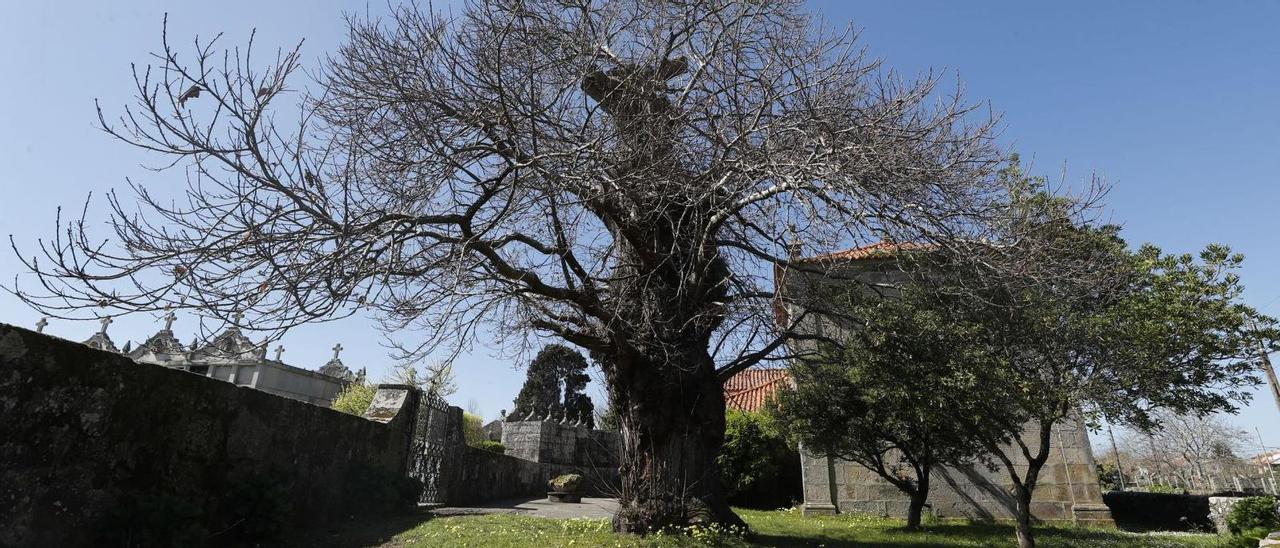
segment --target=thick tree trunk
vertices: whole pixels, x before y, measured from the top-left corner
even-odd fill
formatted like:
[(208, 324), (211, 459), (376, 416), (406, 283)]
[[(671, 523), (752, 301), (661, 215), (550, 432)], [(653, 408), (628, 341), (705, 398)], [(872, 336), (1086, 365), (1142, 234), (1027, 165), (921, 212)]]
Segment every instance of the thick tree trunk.
[(723, 442), (725, 411), (721, 385), (705, 346), (695, 342), (676, 352), (660, 356), (623, 356), (612, 368), (614, 388), (617, 392), (624, 447), (621, 470), (622, 485), (620, 509), (614, 519), (614, 527), (618, 532), (644, 533), (696, 524), (745, 525), (730, 509), (722, 491), (716, 458)]

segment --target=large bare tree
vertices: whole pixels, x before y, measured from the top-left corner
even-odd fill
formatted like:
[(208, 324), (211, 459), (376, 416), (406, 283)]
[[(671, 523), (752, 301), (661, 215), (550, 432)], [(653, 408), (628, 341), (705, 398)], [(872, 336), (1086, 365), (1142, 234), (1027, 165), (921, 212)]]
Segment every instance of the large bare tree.
[(400, 340), (421, 334), (402, 350), (417, 355), (466, 345), (479, 333), (552, 335), (588, 350), (597, 361), (619, 410), (625, 444), (619, 531), (641, 531), (696, 522), (740, 523), (723, 500), (715, 460), (725, 427), (721, 381), (756, 362), (784, 358), (786, 343), (799, 335), (773, 324), (772, 268), (787, 265), (788, 243), (827, 249), (889, 238), (945, 244), (979, 238), (1003, 191), (994, 179), (993, 119), (939, 86), (934, 74), (903, 80), (864, 55), (853, 32), (823, 29), (793, 1), (475, 0), (446, 15), (409, 4), (376, 21), (349, 17), (347, 43), (301, 81), (299, 49), (285, 50), (261, 64), (253, 45), (230, 49), (196, 39), (194, 53), (180, 55), (166, 38), (153, 66), (136, 69), (137, 104), (100, 120), (107, 133), (154, 154), (186, 176), (187, 190), (176, 202), (131, 181), (133, 197), (109, 195), (115, 239), (105, 242), (74, 219), (26, 260), (40, 282), (39, 290), (11, 289), (44, 312), (65, 317), (196, 306), (225, 320), (270, 330), (367, 311)]

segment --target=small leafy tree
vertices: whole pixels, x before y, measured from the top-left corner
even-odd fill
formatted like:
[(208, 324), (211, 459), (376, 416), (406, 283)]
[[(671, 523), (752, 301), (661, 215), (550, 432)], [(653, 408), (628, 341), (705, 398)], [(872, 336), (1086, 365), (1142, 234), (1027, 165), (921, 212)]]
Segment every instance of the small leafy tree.
[(390, 376), (391, 382), (415, 387), (429, 393), (434, 393), (443, 398), (454, 394), (457, 390), (451, 363), (446, 362), (425, 365), (421, 369), (415, 364), (407, 363), (397, 366)]
[(331, 404), (331, 409), (358, 416), (362, 416), (370, 405), (376, 392), (376, 386), (360, 382), (355, 382), (347, 385), (335, 398)]
[(486, 441), (482, 417), (468, 412), (463, 412), (463, 431), (465, 443), (470, 446), (478, 446), (481, 442)]
[(425, 376), (422, 387), (425, 391), (436, 394), (441, 397), (446, 397), (456, 393), (457, 389), (452, 368), (452, 364), (448, 362), (438, 362), (440, 363), (430, 364), (425, 366)]
[(971, 463), (987, 452), (970, 430), (969, 417), (978, 410), (986, 394), (975, 383), (970, 347), (977, 334), (970, 325), (951, 323), (935, 300), (907, 284), (885, 296), (858, 286), (830, 295), (852, 320), (846, 341), (839, 345), (829, 345), (815, 358), (796, 361), (791, 368), (794, 386), (779, 393), (776, 410), (784, 429), (799, 439), (809, 453), (842, 459), (862, 465), (910, 497), (906, 527), (918, 529), (929, 492), (931, 472), (939, 465)]
[(1072, 216), (1069, 202), (1048, 194), (1044, 180), (1023, 175), (1015, 159), (1000, 175), (1013, 197), (1004, 229), (1020, 235), (1003, 245), (974, 249), (975, 256), (955, 258), (940, 272), (954, 276), (936, 292), (951, 312), (948, 321), (954, 325), (968, 325), (982, 335), (972, 339), (973, 359), (982, 366), (971, 369), (984, 393), (985, 408), (970, 430), (1003, 465), (1015, 489), (1018, 546), (1033, 547), (1031, 501), (1041, 472), (1048, 461), (1054, 427), (1070, 419), (1096, 425), (1100, 419), (1150, 429), (1160, 424), (1153, 410), (1164, 408), (1183, 415), (1231, 411), (1250, 396), (1248, 389), (1259, 383), (1253, 364), (1255, 340), (1275, 340), (1274, 321), (1239, 301), (1243, 289), (1237, 271), (1244, 258), (1221, 245), (1210, 245), (1198, 256), (1165, 254), (1151, 244), (1130, 252), (1115, 226), (1096, 226)]

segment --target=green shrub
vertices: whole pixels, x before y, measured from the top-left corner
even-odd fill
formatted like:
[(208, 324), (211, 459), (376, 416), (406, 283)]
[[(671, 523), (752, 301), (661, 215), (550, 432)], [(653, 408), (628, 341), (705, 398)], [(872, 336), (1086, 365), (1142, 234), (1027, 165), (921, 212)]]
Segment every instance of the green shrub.
[(348, 384), (335, 398), (331, 405), (331, 409), (358, 416), (362, 416), (370, 405), (376, 392), (376, 387), (360, 382)]
[(483, 425), (483, 419), (479, 416), (469, 413), (463, 412), (463, 431), (465, 443), (471, 446), (478, 446), (479, 443), (486, 440)]
[(795, 451), (789, 446), (785, 436), (780, 432), (771, 416), (765, 413), (729, 410), (726, 415), (725, 440), (717, 460), (720, 469), (722, 484), (728, 497), (736, 503), (751, 506), (775, 506), (789, 502), (785, 500), (780, 501), (748, 500), (761, 498), (749, 495), (779, 491), (777, 479), (789, 472), (795, 459)]
[(1227, 516), (1226, 521), (1227, 526), (1231, 533), (1237, 535), (1257, 529), (1273, 530), (1280, 527), (1280, 517), (1276, 510), (1276, 500), (1271, 496), (1246, 497), (1239, 501), (1232, 507)]
[(480, 449), (500, 454), (505, 454), (505, 446), (499, 442), (488, 440), (483, 440), (473, 445), (473, 446)]

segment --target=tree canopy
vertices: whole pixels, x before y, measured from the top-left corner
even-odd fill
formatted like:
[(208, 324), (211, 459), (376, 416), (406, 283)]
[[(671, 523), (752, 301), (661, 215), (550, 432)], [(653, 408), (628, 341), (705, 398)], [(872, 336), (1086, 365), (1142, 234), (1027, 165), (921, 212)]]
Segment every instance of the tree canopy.
[(590, 379), (587, 374), (588, 362), (580, 353), (564, 345), (553, 344), (545, 346), (527, 367), (526, 379), (514, 401), (513, 411), (507, 416), (509, 420), (553, 420), (595, 427), (594, 407), (589, 396), (582, 393)]
[(798, 439), (811, 454), (842, 459), (863, 466), (907, 494), (911, 501), (907, 518), (908, 527), (918, 527), (929, 492), (931, 473), (936, 466), (966, 464), (982, 460), (988, 449), (970, 429), (983, 424), (973, 419), (982, 413), (986, 394), (972, 368), (982, 366), (982, 360), (974, 360), (974, 338), (982, 335), (973, 325), (953, 322), (932, 300), (932, 296), (898, 275), (901, 282), (887, 295), (867, 290), (863, 283), (846, 283), (824, 297), (849, 318), (847, 336), (840, 344), (822, 344), (814, 356), (795, 360), (790, 369), (793, 385), (777, 394), (776, 412), (783, 429)]
[[(1069, 422), (1096, 426), (1102, 419), (1143, 428), (1158, 427), (1158, 409), (1183, 414), (1234, 412), (1259, 382), (1254, 365), (1255, 340), (1274, 340), (1276, 322), (1241, 301), (1243, 286), (1237, 272), (1244, 258), (1223, 245), (1209, 245), (1198, 255), (1170, 255), (1149, 244), (1131, 251), (1115, 226), (1093, 224), (1070, 214), (1071, 203), (1048, 194), (1044, 179), (1024, 175), (1015, 158), (1000, 174), (1012, 197), (1005, 228), (1022, 235), (1005, 245), (975, 250), (978, 257), (944, 258), (937, 293), (952, 322), (977, 330), (975, 358), (984, 363), (976, 369), (987, 407), (971, 430), (1003, 465), (1014, 484), (1018, 508), (1018, 541), (1023, 548), (1034, 545), (1030, 527), (1030, 501), (1040, 472), (1048, 458), (1054, 427)], [(1070, 276), (1045, 277), (1048, 271), (1076, 272)]]

